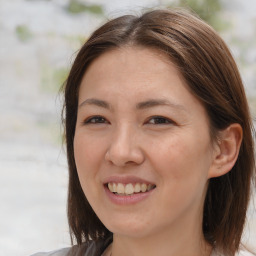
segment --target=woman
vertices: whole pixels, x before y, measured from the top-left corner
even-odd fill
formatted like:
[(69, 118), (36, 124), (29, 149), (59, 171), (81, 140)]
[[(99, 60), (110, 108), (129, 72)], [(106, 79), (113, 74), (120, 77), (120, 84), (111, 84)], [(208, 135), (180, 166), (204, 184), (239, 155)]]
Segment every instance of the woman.
[(93, 33), (76, 57), (65, 86), (65, 108), (64, 115), (69, 173), (68, 216), (72, 241), (75, 239), (77, 244), (70, 249), (64, 249), (45, 255), (63, 255), (118, 256), (135, 255), (182, 256), (251, 255), (241, 250), (241, 240), (250, 194), (250, 185), (254, 175), (254, 155), (252, 135), (252, 125), (246, 98), (238, 69), (226, 45), (211, 27), (193, 15), (181, 10), (154, 10), (139, 16), (123, 16), (108, 22)]

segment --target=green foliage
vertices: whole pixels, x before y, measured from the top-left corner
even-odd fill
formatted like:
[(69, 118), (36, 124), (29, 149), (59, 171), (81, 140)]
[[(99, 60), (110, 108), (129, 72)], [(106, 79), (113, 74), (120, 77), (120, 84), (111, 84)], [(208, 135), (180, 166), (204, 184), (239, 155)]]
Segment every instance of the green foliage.
[(69, 72), (70, 71), (66, 68), (62, 67), (63, 68), (59, 68), (55, 70), (54, 71), (53, 76), (53, 80), (56, 84), (57, 86), (58, 84), (58, 88), (64, 83), (68, 76)]
[(18, 25), (16, 28), (16, 34), (20, 41), (21, 40), (23, 42), (30, 40), (33, 36), (32, 32), (29, 29), (26, 25)]
[(222, 20), (220, 15), (222, 10), (222, 5), (220, 0), (179, 0), (170, 6), (177, 6), (184, 7), (188, 8), (192, 10), (196, 13), (204, 20), (213, 27), (218, 30), (222, 30), (226, 28), (228, 24)]
[(74, 50), (75, 51), (81, 47), (85, 42), (86, 40), (87, 42), (87, 37), (84, 35), (66, 35), (64, 36), (65, 40), (66, 40), (73, 46)]
[(64, 67), (55, 68), (50, 65), (46, 62), (43, 62), (41, 66), (41, 87), (44, 92), (54, 93), (58, 92), (60, 88), (65, 81), (69, 73), (69, 72), (68, 68)]
[(219, 0), (180, 0), (180, 4), (183, 6), (188, 6), (194, 10), (200, 17), (206, 21), (211, 21), (214, 15), (216, 15), (221, 9), (221, 5)]
[(71, 13), (75, 14), (84, 12), (88, 12), (94, 14), (103, 15), (104, 12), (103, 11), (102, 6), (96, 4), (92, 4), (92, 5), (82, 3), (76, 0), (70, 0), (70, 1), (67, 7), (67, 10)]

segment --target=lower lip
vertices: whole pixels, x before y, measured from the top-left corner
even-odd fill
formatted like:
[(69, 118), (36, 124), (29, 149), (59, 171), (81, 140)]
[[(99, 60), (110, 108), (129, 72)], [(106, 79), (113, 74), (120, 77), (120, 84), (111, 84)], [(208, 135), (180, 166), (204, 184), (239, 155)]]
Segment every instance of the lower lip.
[(153, 189), (149, 191), (142, 193), (137, 193), (130, 195), (125, 196), (112, 193), (105, 185), (104, 188), (107, 195), (112, 202), (116, 204), (123, 205), (135, 204), (142, 201), (146, 199), (152, 194), (155, 189)]

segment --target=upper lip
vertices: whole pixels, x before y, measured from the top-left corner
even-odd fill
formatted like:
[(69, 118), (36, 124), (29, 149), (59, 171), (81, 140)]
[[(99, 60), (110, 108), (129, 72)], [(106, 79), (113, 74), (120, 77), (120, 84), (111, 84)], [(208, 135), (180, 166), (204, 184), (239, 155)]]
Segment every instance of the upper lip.
[(137, 183), (144, 184), (142, 183), (149, 184), (154, 184), (154, 183), (150, 181), (139, 177), (133, 176), (110, 176), (106, 178), (103, 181), (104, 184), (111, 183), (121, 183), (126, 184), (133, 183), (133, 184)]

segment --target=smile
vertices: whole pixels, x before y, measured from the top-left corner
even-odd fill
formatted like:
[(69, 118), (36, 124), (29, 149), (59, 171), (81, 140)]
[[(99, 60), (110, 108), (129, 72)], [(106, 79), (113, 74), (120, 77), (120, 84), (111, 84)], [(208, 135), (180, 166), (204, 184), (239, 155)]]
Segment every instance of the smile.
[(140, 193), (144, 193), (154, 189), (156, 186), (152, 184), (140, 183), (134, 183), (136, 184), (129, 183), (127, 184), (110, 182), (107, 185), (107, 186), (110, 191), (111, 192), (121, 196), (127, 196)]

